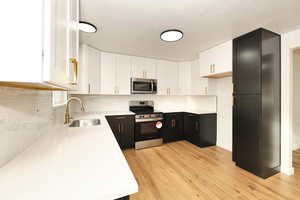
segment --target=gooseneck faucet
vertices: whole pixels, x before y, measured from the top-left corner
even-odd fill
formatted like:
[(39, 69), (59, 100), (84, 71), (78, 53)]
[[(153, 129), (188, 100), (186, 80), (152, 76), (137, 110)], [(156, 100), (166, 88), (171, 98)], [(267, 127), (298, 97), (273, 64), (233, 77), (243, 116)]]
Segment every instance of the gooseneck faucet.
[(65, 119), (64, 124), (69, 124), (71, 121), (72, 117), (70, 115), (69, 109), (69, 105), (72, 100), (74, 100), (80, 103), (81, 107), (81, 111), (84, 112), (85, 112), (85, 109), (83, 104), (80, 98), (76, 97), (72, 97), (68, 98), (66, 106)]

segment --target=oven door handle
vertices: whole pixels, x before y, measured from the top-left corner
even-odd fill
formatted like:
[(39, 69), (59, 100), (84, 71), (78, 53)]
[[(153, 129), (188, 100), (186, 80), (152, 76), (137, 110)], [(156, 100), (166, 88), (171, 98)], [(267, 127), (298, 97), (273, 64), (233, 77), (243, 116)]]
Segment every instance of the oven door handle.
[(151, 122), (160, 121), (164, 119), (162, 118), (153, 118), (151, 119), (135, 119), (136, 124), (137, 123), (147, 122)]

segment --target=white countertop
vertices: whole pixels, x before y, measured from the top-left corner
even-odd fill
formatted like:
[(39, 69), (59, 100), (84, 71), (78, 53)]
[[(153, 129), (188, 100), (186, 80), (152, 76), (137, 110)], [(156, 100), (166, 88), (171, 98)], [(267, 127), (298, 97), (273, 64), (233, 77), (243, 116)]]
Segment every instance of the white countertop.
[(84, 118), (92, 118), (96, 117), (101, 119), (101, 125), (96, 127), (82, 128), (54, 127), (52, 131), (44, 135), (32, 146), (16, 158), (0, 169), (0, 199), (7, 200), (112, 200), (138, 192), (138, 186), (125, 158), (122, 153), (106, 120), (104, 115), (89, 115)]
[[(155, 112), (170, 113), (180, 112), (184, 112), (198, 114), (209, 114), (218, 113), (215, 111), (209, 110), (191, 109), (173, 109), (163, 108), (165, 109), (161, 109), (155, 110)], [(134, 115), (136, 114), (130, 111), (102, 111), (100, 112), (88, 112), (87, 114), (88, 116), (93, 115), (102, 115), (106, 116), (123, 115)], [(80, 115), (82, 114), (80, 113), (79, 113)]]
[(204, 110), (190, 109), (159, 109), (159, 112), (168, 113), (183, 112), (198, 114), (209, 114), (218, 113), (215, 111)]
[(91, 112), (92, 114), (96, 114), (108, 116), (121, 115), (134, 115), (136, 114), (130, 111), (103, 111), (101, 112)]

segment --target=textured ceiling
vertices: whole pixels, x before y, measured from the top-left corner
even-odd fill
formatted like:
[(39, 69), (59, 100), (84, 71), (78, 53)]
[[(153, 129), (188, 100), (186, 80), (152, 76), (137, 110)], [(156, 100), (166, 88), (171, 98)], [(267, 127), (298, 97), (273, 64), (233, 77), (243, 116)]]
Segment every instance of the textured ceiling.
[[(183, 61), (195, 59), (198, 52), (204, 50), (240, 35), (260, 27), (266, 28), (279, 33), (290, 31), (300, 27), (300, 0), (81, 0), (81, 20), (87, 21), (95, 24), (98, 28), (98, 32), (94, 34), (81, 33), (81, 42), (89, 45), (104, 51), (140, 56), (165, 59), (179, 61)], [(160, 40), (160, 33), (165, 30), (173, 28), (179, 29), (184, 32), (184, 38), (178, 42), (172, 43), (167, 43)]]

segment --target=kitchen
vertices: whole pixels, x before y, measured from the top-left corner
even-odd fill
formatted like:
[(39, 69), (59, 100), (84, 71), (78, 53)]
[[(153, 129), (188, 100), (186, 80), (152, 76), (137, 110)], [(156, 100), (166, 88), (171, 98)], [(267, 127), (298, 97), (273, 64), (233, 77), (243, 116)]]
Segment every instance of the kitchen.
[[(293, 99), (291, 50), (300, 47), (300, 37), (298, 17), (299, 3), (292, 0), (284, 2), (264, 0), (256, 3), (260, 5), (259, 9), (249, 0), (242, 6), (235, 0), (222, 5), (215, 1), (164, 2), (158, 5), (145, 1), (122, 2), (117, 0), (111, 1), (44, 0), (31, 5), (25, 2), (5, 2), (0, 11), (5, 29), (2, 33), (1, 42), (2, 63), (0, 76), (1, 96), (0, 173), (1, 199), (119, 199), (227, 199), (247, 198), (252, 199), (297, 199), (300, 193), (293, 185), (299, 183), (298, 168), (293, 167), (293, 131), (293, 110), (289, 103)], [(257, 66), (265, 71), (271, 64), (273, 77), (256, 76), (257, 71), (238, 71), (249, 62), (257, 62), (254, 55), (249, 53), (249, 48), (258, 52), (263, 59)], [(258, 128), (253, 131), (257, 119), (264, 121), (262, 147), (253, 145), (249, 132), (259, 133)], [(264, 35), (272, 32), (272, 44), (259, 37), (249, 43), (258, 45), (243, 46), (249, 35)], [(243, 95), (262, 97), (261, 112), (254, 106), (253, 99), (247, 103)], [(253, 169), (252, 163), (275, 166), (270, 170)], [(92, 33), (79, 32), (79, 21), (84, 25), (90, 25)], [(164, 33), (177, 34), (177, 42), (169, 42)], [(258, 155), (268, 156), (262, 162), (255, 160)], [(269, 188), (282, 191), (280, 195)], [(272, 90), (274, 103), (269, 99)], [(253, 9), (250, 16), (247, 6)], [(271, 113), (268, 109), (270, 105), (274, 106)], [(270, 90), (268, 82), (274, 87)], [(269, 134), (271, 126), (273, 135)]]

